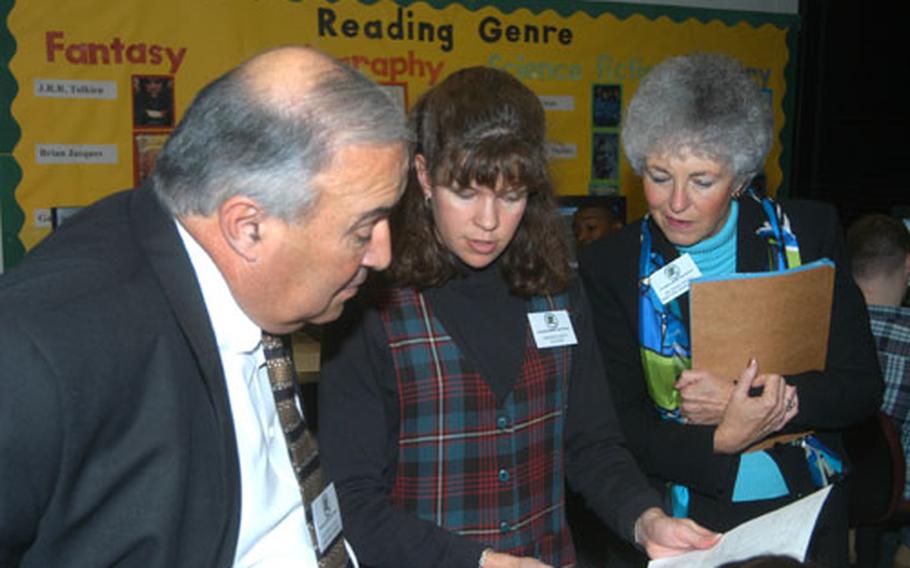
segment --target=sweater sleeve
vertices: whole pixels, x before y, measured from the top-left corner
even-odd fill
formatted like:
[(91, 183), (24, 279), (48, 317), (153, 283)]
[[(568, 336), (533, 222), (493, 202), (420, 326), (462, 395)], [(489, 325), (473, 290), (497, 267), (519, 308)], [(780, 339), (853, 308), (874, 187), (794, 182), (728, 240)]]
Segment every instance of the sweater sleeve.
[(324, 475), (334, 482), (341, 506), (344, 534), (362, 565), (378, 568), (407, 566), (414, 567), (475, 568), (484, 547), (481, 543), (456, 535), (393, 506), (391, 496), (397, 461), (398, 408), (394, 370), (382, 323), (375, 312), (367, 311), (328, 327), (325, 331), (319, 391), (319, 439)]
[(588, 505), (607, 524), (630, 542), (634, 541), (633, 527), (636, 519), (649, 507), (661, 507), (660, 497), (650, 486), (627, 448), (604, 375), (601, 355), (596, 342), (589, 308), (584, 294), (580, 292), (573, 301), (575, 308), (573, 320), (578, 341), (569, 388), (569, 403), (566, 427), (567, 478), (572, 488), (583, 495)]

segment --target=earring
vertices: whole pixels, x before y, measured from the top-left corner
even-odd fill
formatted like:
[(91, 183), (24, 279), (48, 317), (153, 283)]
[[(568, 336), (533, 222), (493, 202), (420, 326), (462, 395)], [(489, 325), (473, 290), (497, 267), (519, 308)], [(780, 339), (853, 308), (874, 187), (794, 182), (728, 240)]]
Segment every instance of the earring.
[(431, 201), (432, 199), (430, 194), (425, 194), (424, 197), (424, 203), (427, 208), (431, 208)]

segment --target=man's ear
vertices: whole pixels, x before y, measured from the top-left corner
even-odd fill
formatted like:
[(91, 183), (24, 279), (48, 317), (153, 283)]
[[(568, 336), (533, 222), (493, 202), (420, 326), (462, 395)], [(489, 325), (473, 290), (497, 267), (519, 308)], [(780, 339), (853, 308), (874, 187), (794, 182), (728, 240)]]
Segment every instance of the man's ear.
[(417, 177), (422, 189), (425, 199), (432, 199), (432, 185), (429, 180), (429, 175), (426, 166), (426, 158), (421, 154), (415, 154), (414, 159), (414, 165)]
[(910, 253), (908, 253), (905, 258), (905, 276), (910, 277)]
[(231, 196), (217, 210), (220, 231), (225, 241), (233, 251), (248, 261), (253, 262), (260, 257), (262, 250), (262, 240), (264, 235), (265, 225), (268, 216), (260, 204), (254, 200), (245, 196)]

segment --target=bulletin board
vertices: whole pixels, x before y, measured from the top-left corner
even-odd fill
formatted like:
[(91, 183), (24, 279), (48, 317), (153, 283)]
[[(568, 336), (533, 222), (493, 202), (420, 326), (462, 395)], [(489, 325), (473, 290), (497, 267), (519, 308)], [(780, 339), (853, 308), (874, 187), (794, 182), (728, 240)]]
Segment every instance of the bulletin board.
[(790, 140), (798, 22), (797, 16), (579, 1), (543, 1), (269, 0), (66, 0), (0, 0), (0, 207), (4, 261), (8, 268), (52, 230), (55, 221), (112, 192), (136, 186), (152, 167), (156, 154), (196, 92), (207, 82), (262, 49), (285, 44), (313, 45), (358, 69), (400, 97), (406, 106), (451, 72), (469, 65), (487, 65), (511, 72), (539, 95), (547, 111), (551, 171), (560, 195), (624, 194), (631, 219), (645, 211), (639, 180), (622, 157), (618, 138), (623, 108), (648, 70), (666, 57), (696, 51), (722, 51), (740, 59), (764, 91), (775, 114), (776, 139), (764, 172), (770, 194), (783, 190)]

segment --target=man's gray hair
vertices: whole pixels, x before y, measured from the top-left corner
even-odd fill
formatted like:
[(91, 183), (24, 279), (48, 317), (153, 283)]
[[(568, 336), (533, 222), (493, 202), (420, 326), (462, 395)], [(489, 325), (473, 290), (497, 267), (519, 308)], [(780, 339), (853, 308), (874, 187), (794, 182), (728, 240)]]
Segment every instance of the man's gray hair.
[(157, 158), (151, 181), (153, 190), (168, 210), (175, 216), (210, 215), (229, 197), (241, 195), (254, 199), (270, 214), (289, 222), (299, 220), (314, 203), (317, 193), (312, 186), (313, 178), (327, 165), (340, 148), (350, 145), (379, 145), (403, 143), (408, 147), (410, 136), (401, 106), (380, 87), (359, 73), (339, 63), (315, 79), (314, 83), (288, 101), (271, 100), (255, 92), (242, 66), (227, 73), (199, 92)]
[(769, 99), (737, 60), (722, 54), (697, 53), (668, 59), (653, 68), (644, 78), (629, 105), (623, 122), (622, 139), (627, 159), (640, 176), (649, 156), (687, 151), (696, 156), (712, 159), (729, 168), (736, 180), (747, 180), (760, 172), (772, 144), (773, 118)]

